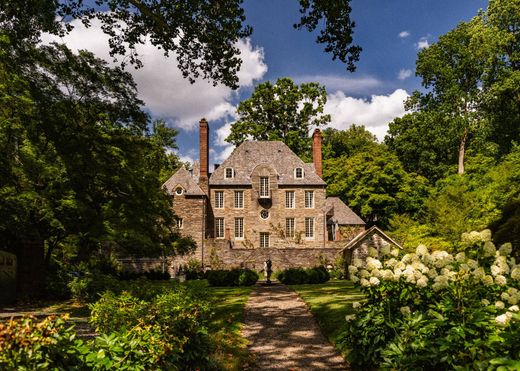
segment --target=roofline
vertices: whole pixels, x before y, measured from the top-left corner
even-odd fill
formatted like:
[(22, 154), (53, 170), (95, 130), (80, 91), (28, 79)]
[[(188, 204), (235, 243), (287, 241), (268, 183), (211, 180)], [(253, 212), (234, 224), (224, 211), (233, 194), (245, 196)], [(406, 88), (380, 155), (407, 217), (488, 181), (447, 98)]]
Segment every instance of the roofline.
[(359, 234), (340, 250), (343, 252), (350, 249), (354, 246), (362, 239), (369, 234), (373, 232), (379, 232), (382, 236), (382, 237), (386, 239), (390, 242), (398, 247), (398, 248), (403, 249), (403, 247), (398, 243), (381, 230), (380, 228), (374, 225), (375, 226), (373, 226), (367, 230)]

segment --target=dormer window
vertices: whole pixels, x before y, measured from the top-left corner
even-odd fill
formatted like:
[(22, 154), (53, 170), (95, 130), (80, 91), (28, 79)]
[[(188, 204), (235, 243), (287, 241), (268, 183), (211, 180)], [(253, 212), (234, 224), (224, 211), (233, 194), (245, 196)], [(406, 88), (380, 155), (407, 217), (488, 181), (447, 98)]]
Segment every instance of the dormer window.
[(234, 178), (234, 169), (232, 168), (225, 168), (225, 178), (228, 179)]
[(299, 168), (301, 167), (294, 169), (294, 175), (296, 179), (303, 179), (304, 177), (304, 172), (303, 168)]
[(175, 190), (175, 194), (180, 196), (181, 195), (185, 192), (184, 191), (182, 187), (177, 187)]

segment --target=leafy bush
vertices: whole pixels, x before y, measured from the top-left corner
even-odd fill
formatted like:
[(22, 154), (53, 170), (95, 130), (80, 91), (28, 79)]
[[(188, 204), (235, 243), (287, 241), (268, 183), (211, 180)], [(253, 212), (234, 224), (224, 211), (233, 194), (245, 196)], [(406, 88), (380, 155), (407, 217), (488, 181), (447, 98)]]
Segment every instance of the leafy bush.
[(87, 274), (78, 277), (74, 277), (68, 285), (70, 289), (73, 299), (83, 302), (90, 302), (98, 299), (102, 292), (109, 290), (118, 293), (122, 291), (125, 285), (114, 276), (101, 273), (92, 273), (88, 272)]
[(276, 278), (281, 282), (288, 285), (305, 284), (315, 284), (327, 282), (330, 278), (329, 274), (325, 267), (321, 266), (307, 269), (299, 268), (290, 268), (278, 273)]
[(204, 277), (204, 273), (201, 262), (195, 259), (190, 259), (186, 265), (183, 269), (186, 275), (186, 279), (189, 280), (203, 279)]
[(160, 270), (155, 270), (151, 270), (142, 272), (135, 272), (125, 271), (119, 272), (117, 276), (120, 280), (124, 280), (126, 281), (131, 280), (135, 280), (141, 278), (145, 278), (151, 280), (168, 280), (172, 277), (167, 271), (163, 272)]
[(205, 275), (208, 281), (211, 286), (250, 286), (256, 283), (259, 278), (258, 274), (256, 272), (249, 269), (234, 269), (230, 270), (213, 270), (207, 271)]
[(67, 316), (59, 317), (50, 316), (40, 321), (33, 317), (25, 317), (19, 320), (11, 320), (5, 323), (0, 323), (0, 370), (21, 370), (28, 369), (33, 370), (42, 369), (69, 369), (82, 365), (81, 354), (88, 350), (81, 341), (76, 339), (73, 329), (66, 325)]
[(348, 316), (346, 327), (340, 338), (339, 344), (354, 351), (350, 352), (349, 359), (353, 366), (362, 369), (378, 367), (393, 369), (495, 369), (498, 365), (519, 366), (520, 336), (520, 320), (518, 304), (520, 300), (520, 267), (511, 256), (511, 244), (504, 244), (497, 250), (491, 239), (491, 233), (487, 231), (463, 234), (461, 245), (465, 251), (453, 255), (445, 251), (430, 251), (422, 244), (414, 252), (400, 257), (399, 250), (381, 252), (381, 261), (376, 259), (377, 251), (370, 249), (366, 264), (356, 259), (349, 268), (351, 278), (367, 296), (367, 302), (355, 316)]

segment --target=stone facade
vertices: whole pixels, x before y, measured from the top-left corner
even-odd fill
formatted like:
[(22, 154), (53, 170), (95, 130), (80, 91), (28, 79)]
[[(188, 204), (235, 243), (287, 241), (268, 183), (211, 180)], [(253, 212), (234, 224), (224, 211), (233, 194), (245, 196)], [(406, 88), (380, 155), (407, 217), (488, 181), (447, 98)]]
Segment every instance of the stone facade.
[(193, 256), (177, 259), (177, 263), (194, 257), (205, 266), (221, 265), (225, 267), (247, 266), (258, 269), (269, 256), (277, 269), (298, 266), (312, 266), (318, 264), (317, 257), (333, 262), (343, 246), (358, 233), (364, 231), (364, 222), (338, 198), (326, 198), (326, 183), (322, 180), (321, 135), (318, 129), (313, 134), (313, 164), (305, 163), (281, 142), (243, 142), (220, 166), (216, 165), (213, 173), (208, 173), (209, 127), (203, 118), (200, 123), (200, 163), (196, 163), (190, 171), (182, 167), (163, 185), (173, 198), (173, 207), (178, 219), (180, 231), (197, 242), (197, 250)]

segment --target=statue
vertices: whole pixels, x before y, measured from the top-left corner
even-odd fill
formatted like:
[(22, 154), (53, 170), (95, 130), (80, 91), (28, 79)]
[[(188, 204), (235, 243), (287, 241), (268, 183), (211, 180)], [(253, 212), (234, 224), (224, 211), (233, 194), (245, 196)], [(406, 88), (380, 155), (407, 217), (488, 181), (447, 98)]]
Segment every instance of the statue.
[(269, 257), (264, 263), (264, 273), (266, 281), (267, 284), (271, 284), (271, 280), (270, 279), (272, 272), (272, 262)]

